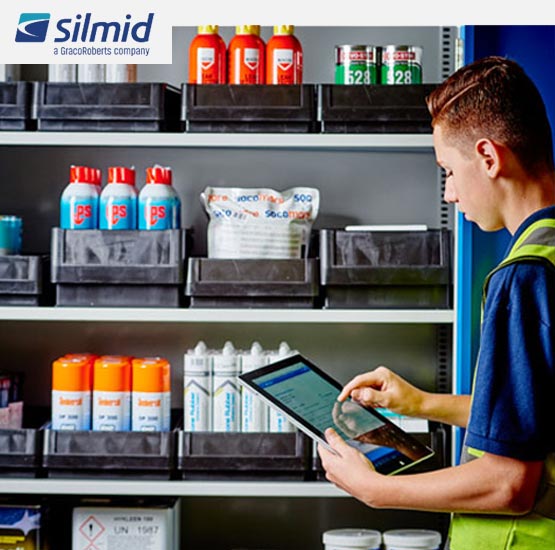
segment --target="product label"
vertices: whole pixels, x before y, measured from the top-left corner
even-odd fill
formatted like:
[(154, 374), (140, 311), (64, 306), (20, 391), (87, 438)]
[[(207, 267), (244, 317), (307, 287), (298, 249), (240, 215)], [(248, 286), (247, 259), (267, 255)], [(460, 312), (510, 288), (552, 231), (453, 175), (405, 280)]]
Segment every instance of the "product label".
[(164, 409), (166, 405), (163, 393), (149, 392), (138, 392), (134, 391), (132, 395), (132, 422), (131, 429), (134, 431), (164, 431)]
[(173, 529), (172, 522), (175, 518), (171, 514), (170, 510), (126, 509), (110, 508), (75, 508), (73, 512), (73, 532), (72, 549), (77, 550), (165, 550), (173, 548)]
[(293, 425), (281, 412), (270, 409), (269, 424), (269, 431), (271, 432), (278, 433), (293, 432), (295, 429)]
[(271, 68), (272, 73), (271, 82), (267, 83), (289, 85), (298, 84), (298, 67), (299, 59), (295, 60), (295, 53), (293, 49), (275, 49), (273, 52), (273, 65)]
[(56, 390), (52, 390), (52, 429), (57, 430), (89, 430), (91, 426), (91, 397), (90, 392), (71, 392)]
[(99, 391), (95, 390), (93, 393), (93, 430), (108, 431), (129, 431), (130, 427), (130, 403), (131, 397), (130, 392), (117, 392)]
[(240, 427), (239, 421), (240, 405), (240, 392), (236, 380), (236, 376), (222, 376), (214, 375), (213, 412), (212, 418), (213, 422), (213, 431), (228, 432), (234, 432), (239, 431)]
[(317, 215), (319, 206), (319, 193), (317, 189), (305, 187), (299, 187), (280, 192), (265, 188), (221, 188), (207, 187), (200, 197), (210, 218), (208, 229), (208, 257), (213, 258), (240, 259), (251, 258), (300, 258), (305, 255), (313, 222)]
[(175, 200), (171, 198), (165, 199), (148, 199), (140, 201), (139, 210), (139, 229), (154, 230), (162, 230), (176, 228), (174, 225), (176, 217), (174, 213), (175, 205)]
[(259, 62), (259, 57), (260, 53), (257, 48), (244, 48), (244, 55), (243, 62), (246, 67), (254, 72), (258, 68)]
[(61, 201), (61, 229), (96, 229), (98, 226), (98, 198), (87, 198), (79, 197), (81, 198), (70, 197)]
[(211, 380), (209, 372), (204, 373), (185, 374), (184, 381), (184, 430), (192, 432), (199, 431), (211, 431), (211, 410), (212, 406), (211, 391)]
[(241, 392), (242, 401), (241, 420), (241, 432), (264, 432), (268, 431), (267, 413), (268, 408), (264, 402), (252, 392), (242, 387)]
[(205, 71), (209, 69), (214, 65), (216, 58), (216, 53), (214, 48), (207, 48), (199, 47), (197, 50), (197, 65), (201, 71)]
[(100, 229), (122, 230), (123, 229), (137, 229), (136, 210), (136, 200), (131, 198), (116, 198), (108, 197), (101, 200), (100, 211)]

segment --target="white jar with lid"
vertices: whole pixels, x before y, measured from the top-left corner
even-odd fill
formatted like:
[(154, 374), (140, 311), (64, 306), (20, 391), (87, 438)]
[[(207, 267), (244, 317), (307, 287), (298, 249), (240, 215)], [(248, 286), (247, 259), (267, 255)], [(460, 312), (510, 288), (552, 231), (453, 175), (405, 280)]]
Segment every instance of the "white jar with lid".
[(384, 546), (385, 550), (439, 550), (441, 543), (441, 534), (437, 531), (422, 529), (400, 529), (396, 530), (390, 530), (383, 533)]
[(323, 542), (325, 546), (325, 550), (379, 550), (381, 543), (381, 533), (375, 530), (359, 529), (349, 528), (351, 529), (336, 529), (327, 531), (323, 533)]

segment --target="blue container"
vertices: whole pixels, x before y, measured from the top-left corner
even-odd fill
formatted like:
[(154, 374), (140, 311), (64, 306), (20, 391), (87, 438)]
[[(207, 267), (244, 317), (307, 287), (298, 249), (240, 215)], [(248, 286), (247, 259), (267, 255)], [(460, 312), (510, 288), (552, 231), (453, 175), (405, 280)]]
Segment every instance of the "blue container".
[(22, 245), (22, 219), (16, 216), (8, 215), (0, 215), (0, 255), (20, 254)]

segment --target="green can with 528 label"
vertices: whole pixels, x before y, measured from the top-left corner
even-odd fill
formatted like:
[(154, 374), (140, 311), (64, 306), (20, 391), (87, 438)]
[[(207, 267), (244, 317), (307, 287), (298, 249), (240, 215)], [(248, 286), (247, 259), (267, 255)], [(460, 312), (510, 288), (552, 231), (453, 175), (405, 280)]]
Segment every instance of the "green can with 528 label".
[(418, 46), (396, 45), (389, 45), (382, 48), (381, 81), (382, 84), (398, 85), (407, 84), (422, 84), (422, 48)]
[(335, 67), (335, 84), (359, 85), (378, 84), (378, 48), (374, 46), (364, 45), (339, 45), (335, 47), (336, 60)]

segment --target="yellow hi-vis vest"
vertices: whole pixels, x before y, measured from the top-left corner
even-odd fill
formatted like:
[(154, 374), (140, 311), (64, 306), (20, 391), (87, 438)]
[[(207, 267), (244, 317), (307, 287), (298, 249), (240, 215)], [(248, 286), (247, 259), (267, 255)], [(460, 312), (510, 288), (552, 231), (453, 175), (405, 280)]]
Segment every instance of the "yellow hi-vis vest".
[[(479, 514), (453, 514), (450, 531), (450, 550), (555, 550), (555, 451), (549, 454), (545, 460), (543, 473), (533, 509), (530, 513), (518, 516)], [(530, 225), (522, 234), (511, 249), (507, 256), (487, 277), (484, 284), (482, 299), (482, 314), (484, 307), (488, 284), (493, 274), (507, 265), (523, 260), (530, 261), (547, 262), (555, 268), (555, 219), (542, 219)], [(461, 460), (464, 463), (482, 456), (483, 452), (464, 445)]]

